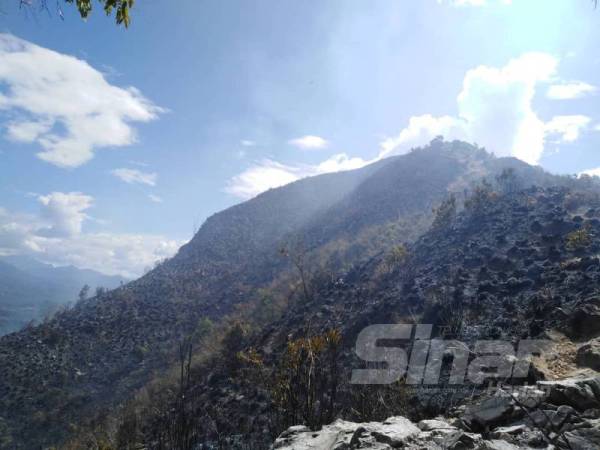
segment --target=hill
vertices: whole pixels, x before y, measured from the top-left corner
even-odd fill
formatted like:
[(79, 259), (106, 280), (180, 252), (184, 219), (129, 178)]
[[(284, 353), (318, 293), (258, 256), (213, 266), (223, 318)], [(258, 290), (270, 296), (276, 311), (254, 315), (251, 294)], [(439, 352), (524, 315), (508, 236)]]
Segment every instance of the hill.
[[(294, 265), (318, 266), (322, 278), (332, 280), (338, 272), (370, 264), (382, 257), (394, 246), (411, 243), (428, 230), (433, 220), (432, 209), (453, 193), (463, 202), (482, 176), (493, 180), (509, 167), (525, 186), (572, 183), (510, 158), (495, 158), (482, 150), (464, 143), (435, 140), (430, 146), (353, 171), (317, 176), (266, 192), (251, 200), (214, 215), (206, 221), (193, 239), (172, 258), (138, 280), (78, 304), (43, 324), (0, 338), (0, 411), (4, 440), (18, 449), (60, 441), (83, 421), (104, 409), (112, 410), (172, 363), (179, 342), (198, 333), (207, 320), (217, 323), (235, 315), (243, 317), (257, 313), (256, 305), (265, 300), (264, 291), (281, 300), (267, 316), (276, 321), (265, 327), (282, 335), (291, 333), (312, 317), (307, 305), (298, 305), (298, 287)], [(360, 300), (351, 310), (335, 297), (330, 297), (329, 306), (323, 309), (322, 317), (333, 318), (332, 310), (354, 311), (354, 320), (367, 320), (373, 306)], [(376, 302), (382, 309), (386, 302)]]

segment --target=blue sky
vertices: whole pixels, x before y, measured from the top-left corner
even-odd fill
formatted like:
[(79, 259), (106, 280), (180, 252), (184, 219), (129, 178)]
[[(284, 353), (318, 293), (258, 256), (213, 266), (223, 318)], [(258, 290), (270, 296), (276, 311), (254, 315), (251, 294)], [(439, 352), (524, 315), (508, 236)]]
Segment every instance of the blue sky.
[(98, 10), (85, 23), (66, 5), (64, 22), (53, 14), (25, 12), (6, 0), (0, 24), (0, 253), (26, 253), (55, 264), (71, 264), (135, 277), (156, 260), (171, 255), (209, 215), (276, 185), (314, 174), (359, 167), (378, 158), (405, 152), (439, 134), (476, 142), (500, 155), (512, 155), (555, 172), (576, 173), (600, 169), (600, 116), (597, 87), (600, 83), (600, 14), (588, 0), (433, 0), (227, 1), (170, 1), (136, 2), (130, 29), (119, 29)]

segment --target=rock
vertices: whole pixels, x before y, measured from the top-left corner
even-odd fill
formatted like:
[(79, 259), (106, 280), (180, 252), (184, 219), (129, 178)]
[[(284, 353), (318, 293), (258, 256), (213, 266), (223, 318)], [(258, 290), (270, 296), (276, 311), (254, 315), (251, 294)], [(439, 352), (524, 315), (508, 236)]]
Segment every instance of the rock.
[(324, 426), (319, 432), (311, 431), (303, 426), (291, 427), (279, 436), (273, 445), (272, 449), (293, 450), (307, 450), (311, 449), (326, 450), (337, 450), (348, 449), (352, 446), (356, 447), (378, 449), (402, 447), (412, 438), (420, 433), (419, 428), (408, 419), (400, 416), (390, 418), (383, 422), (355, 423), (342, 420), (337, 420), (330, 425)]
[(597, 338), (590, 341), (580, 347), (577, 352), (577, 357), (576, 359), (578, 366), (584, 367), (588, 367), (596, 371), (600, 371), (600, 338)]
[(494, 438), (499, 439), (505, 438), (512, 436), (520, 434), (527, 430), (527, 426), (524, 424), (515, 425), (503, 427), (499, 427), (493, 430), (490, 435)]
[(399, 416), (390, 418), (381, 424), (369, 424), (365, 428), (376, 438), (378, 442), (384, 442), (394, 447), (402, 445), (409, 438), (419, 433), (419, 428), (406, 418)]
[(280, 435), (272, 446), (273, 449), (305, 450), (312, 449), (330, 449), (343, 448), (344, 445), (349, 445), (357, 428), (359, 428), (359, 424), (354, 423), (341, 420), (337, 420), (333, 424), (323, 427), (319, 432), (314, 432), (303, 426), (294, 426), (289, 428)]
[(564, 433), (563, 437), (567, 440), (571, 450), (596, 450), (600, 448), (600, 430), (597, 426), (592, 428), (581, 428)]
[(503, 440), (489, 440), (484, 442), (481, 448), (487, 450), (518, 450), (522, 448), (509, 443)]
[(443, 429), (455, 429), (457, 428), (442, 420), (438, 420), (432, 419), (430, 420), (421, 420), (417, 425), (420, 430), (425, 431), (429, 431)]
[(583, 378), (579, 379), (575, 378), (557, 381), (538, 381), (537, 384), (540, 389), (545, 389), (548, 393), (548, 400), (552, 403), (558, 405), (569, 405), (579, 411), (596, 408), (600, 407), (600, 377), (595, 377), (591, 378)]
[(502, 396), (488, 398), (477, 404), (468, 406), (462, 419), (464, 424), (471, 429), (478, 430), (483, 430), (504, 423), (508, 420), (517, 416), (511, 397)]
[(599, 299), (594, 299), (576, 307), (574, 311), (572, 312), (570, 320), (571, 334), (578, 337), (589, 338), (598, 336), (600, 333), (600, 303)]

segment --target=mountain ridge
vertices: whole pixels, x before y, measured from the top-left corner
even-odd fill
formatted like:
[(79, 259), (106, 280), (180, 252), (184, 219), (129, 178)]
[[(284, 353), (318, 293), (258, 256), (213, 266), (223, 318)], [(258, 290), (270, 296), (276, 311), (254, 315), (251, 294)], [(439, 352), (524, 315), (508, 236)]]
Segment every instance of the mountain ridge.
[[(210, 217), (190, 242), (183, 246), (176, 255), (139, 279), (77, 305), (71, 310), (62, 312), (48, 323), (0, 338), (0, 390), (3, 394), (0, 413), (14, 442), (47, 444), (61, 440), (68, 432), (67, 423), (93, 413), (100, 405), (112, 407), (128, 398), (135, 389), (144, 385), (153, 373), (167, 368), (178, 342), (193, 333), (203, 319), (218, 321), (255, 296), (257, 292), (290, 273), (291, 263), (279, 253), (281, 246), (296, 238), (303, 240), (311, 256), (344, 243), (345, 252), (339, 253), (338, 267), (346, 263), (357, 264), (387, 250), (392, 243), (414, 240), (428, 228), (433, 218), (432, 210), (451, 194), (460, 195), (484, 175), (492, 179), (506, 168), (514, 168), (529, 185), (554, 183), (558, 178), (513, 159), (496, 159), (481, 149), (464, 143), (435, 140), (430, 146), (357, 170), (305, 179), (265, 193)], [(387, 237), (383, 236), (390, 226), (399, 229)], [(59, 423), (51, 417), (62, 417)]]

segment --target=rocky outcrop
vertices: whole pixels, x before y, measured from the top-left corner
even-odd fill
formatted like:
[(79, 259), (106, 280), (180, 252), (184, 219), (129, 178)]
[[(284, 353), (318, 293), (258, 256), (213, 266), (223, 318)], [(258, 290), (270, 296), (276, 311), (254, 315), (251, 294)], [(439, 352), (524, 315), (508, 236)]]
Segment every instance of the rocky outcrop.
[(600, 372), (600, 339), (598, 338), (590, 341), (580, 347), (577, 352), (577, 364), (582, 367), (587, 367), (595, 370)]
[(578, 305), (571, 315), (571, 326), (573, 330), (573, 334), (578, 337), (589, 338), (600, 334), (600, 299), (594, 299), (586, 303), (579, 306)]
[(282, 433), (272, 446), (272, 450), (307, 450), (312, 449), (329, 450), (372, 449), (380, 450), (396, 448), (417, 449), (477, 449), (481, 450), (554, 449), (589, 450), (600, 448), (600, 410), (591, 408), (600, 400), (600, 378), (583, 378), (539, 383), (535, 386), (506, 389), (501, 388), (465, 408), (458, 408), (451, 417), (422, 420), (415, 423), (403, 416), (392, 417), (383, 422), (357, 423), (339, 420), (315, 432), (303, 426), (294, 426)]

